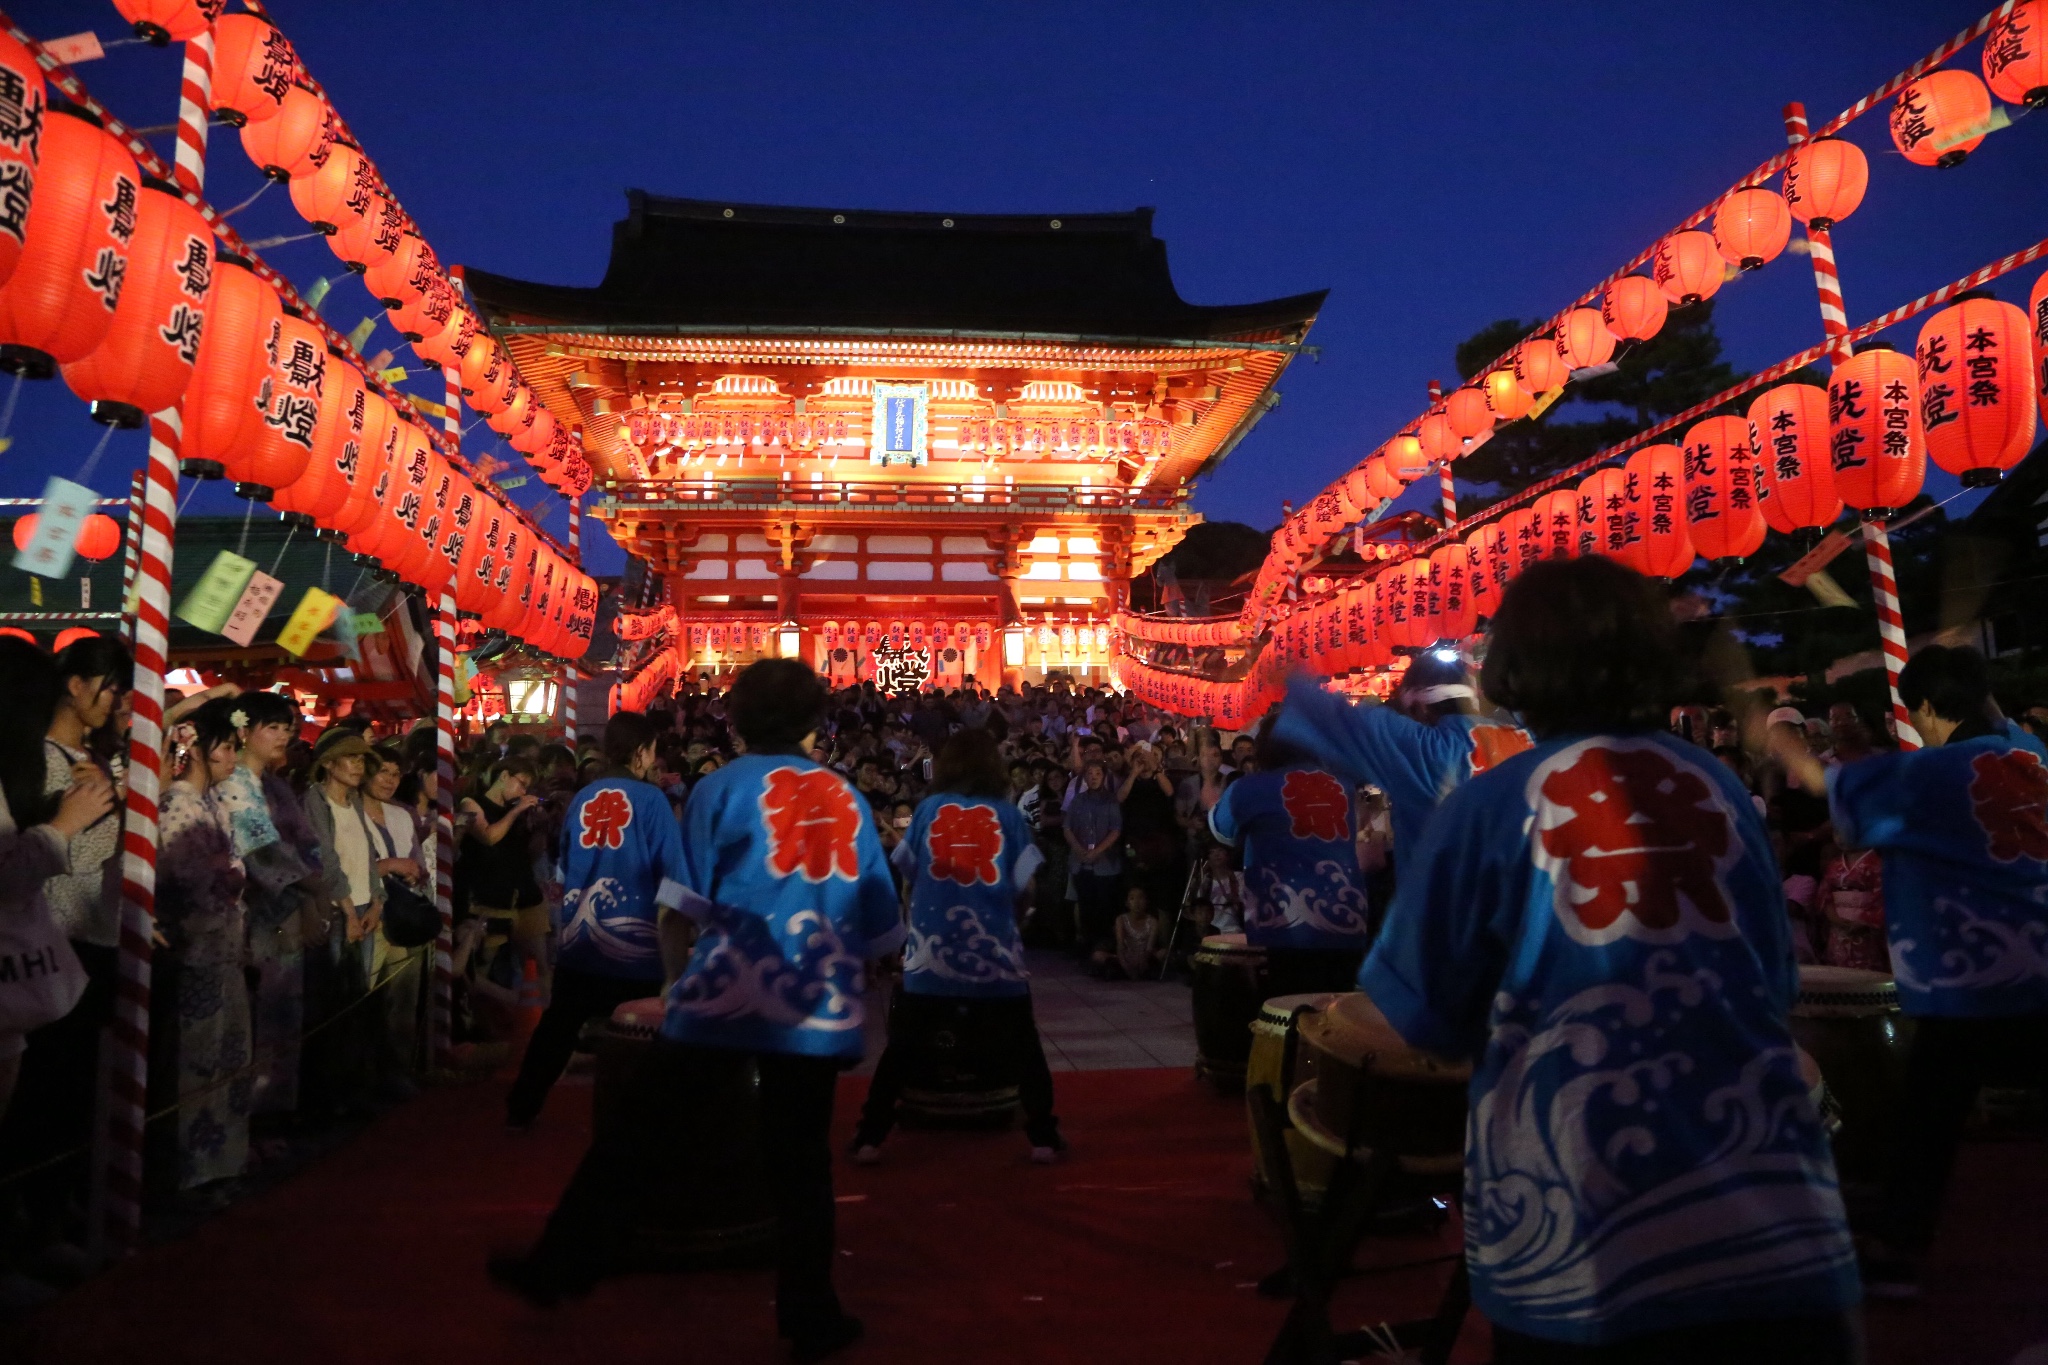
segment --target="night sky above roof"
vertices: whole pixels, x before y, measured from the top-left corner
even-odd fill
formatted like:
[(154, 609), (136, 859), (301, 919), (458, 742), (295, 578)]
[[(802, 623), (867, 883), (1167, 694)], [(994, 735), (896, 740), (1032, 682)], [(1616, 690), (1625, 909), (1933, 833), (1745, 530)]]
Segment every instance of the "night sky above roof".
[(471, 268), (466, 273), (471, 290), (491, 314), (576, 323), (853, 327), (919, 327), (1083, 333), (1104, 336), (1202, 339), (1300, 332), (1322, 306), (1323, 291), (1245, 305), (1205, 306), (1186, 303), (1173, 286), (1164, 240), (1154, 235), (1149, 207), (1125, 213), (985, 215), (779, 207), (666, 197), (630, 190), (627, 216), (614, 225), (610, 260), (601, 284), (591, 289), (517, 280)]

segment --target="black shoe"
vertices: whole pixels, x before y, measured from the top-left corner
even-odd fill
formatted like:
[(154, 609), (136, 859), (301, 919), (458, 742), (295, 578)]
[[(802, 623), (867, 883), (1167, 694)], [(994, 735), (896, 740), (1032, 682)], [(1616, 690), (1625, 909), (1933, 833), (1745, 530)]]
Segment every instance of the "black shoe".
[(791, 1358), (797, 1365), (811, 1365), (860, 1340), (865, 1332), (860, 1319), (842, 1313), (837, 1320), (816, 1328), (808, 1329), (793, 1335)]
[(487, 1258), (487, 1274), (493, 1282), (533, 1307), (545, 1309), (554, 1307), (567, 1298), (580, 1297), (589, 1293), (592, 1286), (589, 1282), (569, 1282), (545, 1271), (528, 1254), (498, 1253)]

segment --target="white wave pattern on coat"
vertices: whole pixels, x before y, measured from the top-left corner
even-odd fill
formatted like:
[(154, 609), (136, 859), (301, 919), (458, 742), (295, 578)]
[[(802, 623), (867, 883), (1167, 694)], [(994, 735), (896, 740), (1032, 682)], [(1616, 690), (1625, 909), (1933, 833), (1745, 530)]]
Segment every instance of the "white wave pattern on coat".
[(624, 963), (639, 963), (659, 954), (657, 926), (636, 914), (608, 914), (619, 907), (621, 887), (616, 878), (599, 878), (588, 887), (569, 889), (562, 900), (565, 919), (559, 942), (562, 950), (587, 946), (610, 959)]
[(934, 933), (922, 933), (912, 924), (903, 968), (906, 977), (925, 971), (943, 980), (981, 985), (1027, 979), (1021, 942), (1013, 926), (1007, 940), (991, 932), (970, 905), (950, 906), (944, 913), (942, 926)]
[(761, 918), (714, 904), (706, 918), (687, 973), (671, 991), (667, 1008), (697, 1021), (762, 1022), (784, 1028), (836, 1033), (860, 1030), (864, 1017), (862, 960), (848, 951), (845, 943), (822, 912), (807, 909), (792, 915), (779, 938)]

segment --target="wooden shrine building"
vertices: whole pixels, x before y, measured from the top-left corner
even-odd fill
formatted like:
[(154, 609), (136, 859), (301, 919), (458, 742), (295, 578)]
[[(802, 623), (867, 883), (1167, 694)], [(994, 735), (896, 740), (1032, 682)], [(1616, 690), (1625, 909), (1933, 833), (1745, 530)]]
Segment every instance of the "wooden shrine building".
[(1149, 211), (1052, 217), (953, 215), (771, 207), (664, 198), (633, 190), (602, 282), (591, 288), (529, 283), (470, 269), (466, 279), (484, 316), (555, 417), (579, 434), (602, 499), (589, 509), (663, 580), (681, 669), (740, 664), (763, 652), (797, 652), (844, 683), (906, 653), (925, 660), (938, 684), (1102, 670), (1109, 660), (1109, 622), (1139, 574), (1200, 518), (1187, 507), (1193, 481), (1221, 460), (1274, 402), (1273, 386), (1311, 328), (1323, 293), (1231, 306), (1191, 306), (1176, 291)]

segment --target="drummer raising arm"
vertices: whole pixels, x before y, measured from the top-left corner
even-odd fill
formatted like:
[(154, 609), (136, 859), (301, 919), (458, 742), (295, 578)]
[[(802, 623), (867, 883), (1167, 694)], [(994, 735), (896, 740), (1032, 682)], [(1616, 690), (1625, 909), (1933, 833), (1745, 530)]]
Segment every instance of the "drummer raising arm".
[(1797, 981), (1775, 863), (1761, 818), (1723, 764), (1660, 728), (1678, 674), (1673, 627), (1661, 588), (1612, 561), (1593, 557), (1534, 564), (1505, 590), (1484, 672), (1487, 695), (1523, 714), (1540, 742), (1452, 792), (1407, 860), (1397, 897), (1359, 983), (1411, 1046), (1474, 1062), (1466, 1153), (1465, 1240), (1474, 1302), (1492, 1322), (1497, 1363), (1700, 1360), (1843, 1365), (1860, 1360), (1857, 1270), (1827, 1140), (1803, 1081), (1786, 1019)]
[(1917, 1021), (1901, 1099), (1882, 1241), (1865, 1245), (1865, 1286), (1877, 1297), (1910, 1297), (1918, 1292), (1920, 1258), (1932, 1241), (1962, 1128), (1989, 1065), (2011, 1058), (2048, 1084), (2048, 910), (2042, 899), (2048, 864), (2048, 749), (2002, 715), (1992, 697), (1987, 663), (1975, 649), (1929, 646), (1913, 657), (1899, 677), (1899, 691), (1926, 749), (1874, 755), (1828, 771), (1801, 745), (1773, 744), (1790, 777), (1811, 792), (1828, 794), (1837, 839), (1844, 847), (1875, 848), (1882, 853), (1886, 927), (1902, 1012)]

